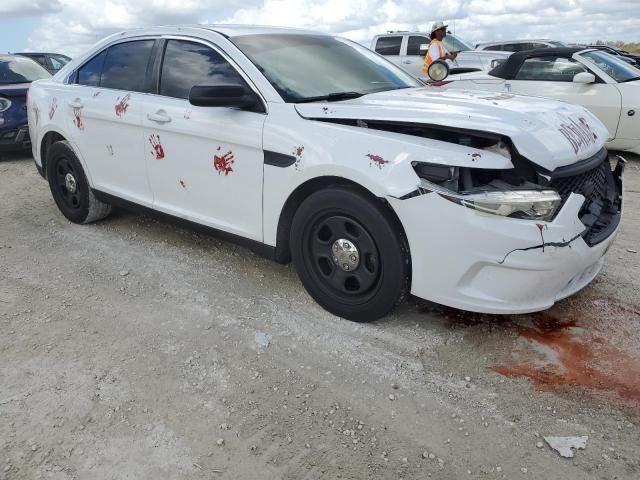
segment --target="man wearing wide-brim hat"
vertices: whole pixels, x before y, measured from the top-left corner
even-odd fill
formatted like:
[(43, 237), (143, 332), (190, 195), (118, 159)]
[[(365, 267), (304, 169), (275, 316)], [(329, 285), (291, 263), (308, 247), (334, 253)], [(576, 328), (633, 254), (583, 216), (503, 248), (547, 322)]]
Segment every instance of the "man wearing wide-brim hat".
[(425, 59), (422, 71), (426, 73), (428, 72), (428, 68), (435, 60), (454, 60), (457, 56), (457, 52), (451, 53), (447, 51), (442, 42), (447, 33), (447, 29), (448, 25), (445, 25), (444, 22), (435, 22), (432, 26), (430, 37), (431, 39)]

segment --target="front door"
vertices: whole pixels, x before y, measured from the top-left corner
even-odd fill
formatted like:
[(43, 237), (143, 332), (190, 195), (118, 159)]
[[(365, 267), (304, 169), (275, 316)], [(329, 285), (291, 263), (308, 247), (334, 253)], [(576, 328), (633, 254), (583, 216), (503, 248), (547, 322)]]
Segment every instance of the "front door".
[(188, 102), (189, 90), (196, 85), (235, 84), (246, 83), (240, 74), (218, 51), (203, 43), (170, 38), (167, 42), (159, 78), (159, 95), (148, 95), (145, 101), (142, 122), (145, 130), (143, 139), (148, 175), (154, 195), (154, 209), (258, 241), (262, 241), (262, 195), (264, 158), (262, 146), (263, 127), (266, 115), (262, 113), (223, 107), (195, 107)]

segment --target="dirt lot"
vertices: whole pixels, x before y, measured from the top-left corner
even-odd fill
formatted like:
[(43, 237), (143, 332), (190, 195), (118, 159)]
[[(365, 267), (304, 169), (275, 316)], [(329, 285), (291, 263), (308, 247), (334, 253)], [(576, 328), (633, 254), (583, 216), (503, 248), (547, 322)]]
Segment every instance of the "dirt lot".
[[(48, 189), (28, 157), (4, 156), (0, 166), (0, 479), (314, 479), (435, 478), (640, 479), (640, 296), (640, 158), (627, 165), (625, 222), (601, 275), (588, 289), (542, 314), (506, 317), (468, 314), (413, 299), (388, 318), (369, 325), (353, 324), (325, 313), (307, 296), (291, 267), (284, 267), (256, 257), (246, 249), (122, 211), (93, 226), (77, 226), (66, 221), (55, 207)], [(542, 438), (546, 436), (588, 436), (586, 448), (562, 459)]]

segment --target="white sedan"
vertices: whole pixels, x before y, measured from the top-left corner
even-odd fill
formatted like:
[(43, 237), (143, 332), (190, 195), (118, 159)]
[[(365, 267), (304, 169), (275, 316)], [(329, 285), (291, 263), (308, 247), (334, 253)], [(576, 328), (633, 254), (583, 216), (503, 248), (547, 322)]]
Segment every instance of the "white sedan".
[[(72, 222), (88, 223), (108, 216), (112, 205), (122, 205), (212, 230), (285, 264), (292, 260), (308, 293), (333, 314), (357, 321), (371, 321), (386, 314), (409, 293), (446, 305), (480, 312), (513, 313), (543, 310), (584, 287), (597, 275), (620, 224), (622, 208), (622, 162), (612, 169), (604, 144), (608, 134), (602, 123), (584, 108), (550, 100), (523, 97), (496, 104), (481, 93), (443, 92), (426, 86), (376, 53), (345, 39), (307, 31), (239, 26), (187, 26), (151, 28), (112, 35), (69, 64), (52, 79), (33, 83), (28, 94), (29, 125), (37, 168), (47, 180), (54, 200), (62, 214)], [(564, 123), (578, 125), (568, 136), (560, 131)]]
[(640, 70), (602, 51), (580, 48), (542, 49), (515, 53), (502, 64), (489, 73), (473, 73), (448, 77), (451, 82), (444, 87), (450, 89), (469, 89), (546, 97), (581, 105), (587, 108), (603, 122), (609, 131), (610, 137), (607, 147), (614, 150), (628, 150), (640, 154)]

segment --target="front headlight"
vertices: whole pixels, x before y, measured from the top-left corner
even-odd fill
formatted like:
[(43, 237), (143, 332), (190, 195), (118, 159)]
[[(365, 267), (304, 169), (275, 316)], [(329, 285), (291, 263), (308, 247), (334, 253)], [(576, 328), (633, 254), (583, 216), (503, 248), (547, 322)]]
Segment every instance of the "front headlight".
[(2, 112), (6, 111), (10, 108), (12, 104), (11, 101), (6, 98), (2, 97), (0, 97), (0, 112)]
[(552, 190), (529, 190), (491, 191), (479, 193), (461, 194), (444, 189), (423, 179), (422, 184), (423, 189), (436, 192), (443, 197), (453, 202), (485, 213), (520, 219), (550, 221), (554, 216), (562, 201), (558, 193)]

